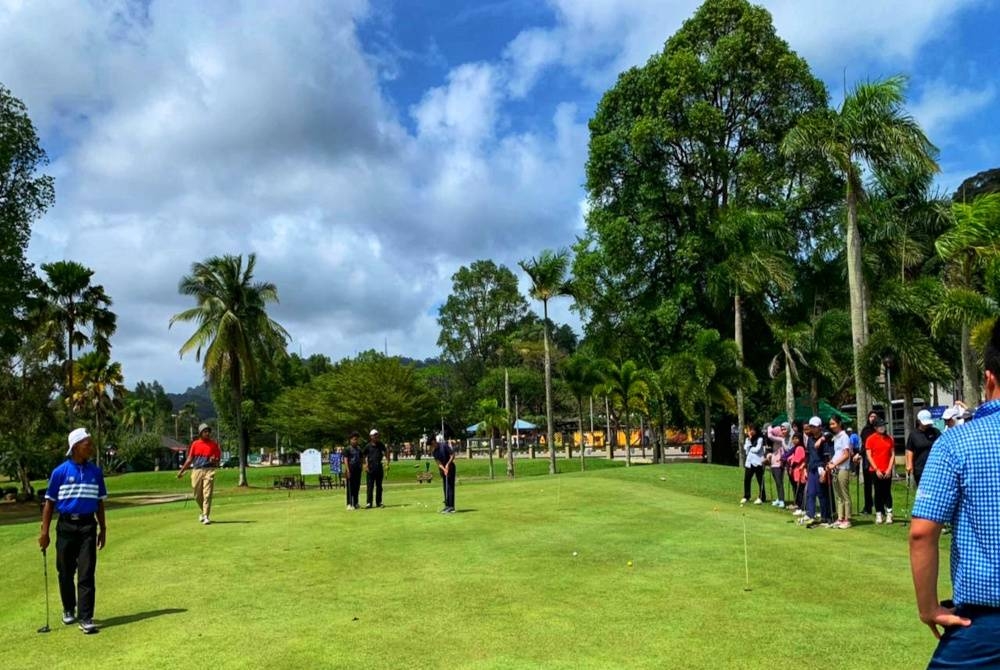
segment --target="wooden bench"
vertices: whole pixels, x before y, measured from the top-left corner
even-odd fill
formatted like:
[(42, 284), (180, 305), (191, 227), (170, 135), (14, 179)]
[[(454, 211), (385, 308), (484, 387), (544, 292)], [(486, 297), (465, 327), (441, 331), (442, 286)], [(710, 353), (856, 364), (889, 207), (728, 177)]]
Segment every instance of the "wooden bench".
[(333, 480), (331, 476), (319, 475), (319, 489), (333, 489), (334, 487)]
[(430, 483), (433, 479), (433, 474), (430, 472), (424, 472), (422, 473), (418, 473), (416, 476), (418, 484), (423, 483)]

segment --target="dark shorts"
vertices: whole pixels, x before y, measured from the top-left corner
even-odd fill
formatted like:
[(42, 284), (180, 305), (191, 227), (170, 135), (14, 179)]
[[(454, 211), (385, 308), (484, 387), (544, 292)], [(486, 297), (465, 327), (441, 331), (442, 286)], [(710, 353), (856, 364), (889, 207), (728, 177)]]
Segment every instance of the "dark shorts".
[(967, 627), (959, 626), (948, 628), (942, 636), (928, 667), (930, 669), (975, 668), (1000, 668), (1000, 608), (967, 605), (956, 608), (956, 614), (971, 619), (972, 623)]

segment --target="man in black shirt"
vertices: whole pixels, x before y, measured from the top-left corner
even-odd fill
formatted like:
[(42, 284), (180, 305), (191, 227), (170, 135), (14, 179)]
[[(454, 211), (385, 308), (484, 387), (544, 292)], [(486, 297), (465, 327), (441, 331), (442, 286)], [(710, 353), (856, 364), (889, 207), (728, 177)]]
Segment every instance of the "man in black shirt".
[(437, 443), (432, 455), (436, 461), (441, 473), (444, 495), (444, 508), (440, 511), (444, 513), (455, 513), (454, 498), (456, 474), (456, 467), (454, 461), (454, 452), (452, 448), (446, 441), (443, 435), (438, 434)]
[(864, 481), (864, 505), (861, 513), (867, 515), (871, 515), (873, 506), (875, 477), (869, 471), (869, 465), (866, 445), (866, 441), (870, 435), (876, 432), (875, 428), (875, 424), (879, 416), (874, 409), (868, 413), (866, 425), (862, 429), (859, 435), (860, 443), (861, 466), (860, 471)]
[(349, 446), (344, 450), (343, 459), (347, 481), (347, 510), (353, 510), (359, 508), (359, 495), (363, 465), (363, 451), (359, 443), (359, 432), (351, 432)]
[(374, 490), (375, 505), (380, 508), (384, 506), (382, 502), (384, 472), (382, 460), (388, 458), (388, 450), (379, 437), (379, 432), (375, 429), (371, 429), (369, 443), (364, 447), (365, 466), (367, 487), (366, 508), (372, 508)]
[(906, 468), (908, 476), (912, 474), (916, 486), (918, 486), (933, 443), (940, 436), (940, 432), (934, 427), (931, 413), (927, 410), (921, 410), (917, 415), (917, 431), (911, 431), (905, 446)]

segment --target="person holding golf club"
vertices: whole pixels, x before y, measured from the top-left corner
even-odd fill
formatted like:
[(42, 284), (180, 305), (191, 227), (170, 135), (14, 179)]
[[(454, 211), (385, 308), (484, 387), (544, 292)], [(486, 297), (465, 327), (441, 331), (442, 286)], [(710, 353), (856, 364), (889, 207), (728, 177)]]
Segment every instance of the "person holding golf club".
[(355, 431), (350, 434), (349, 443), (343, 455), (343, 463), (347, 480), (346, 494), (347, 498), (346, 510), (351, 511), (359, 508), (359, 496), (363, 466), (363, 450), (359, 443), (360, 435)]
[[(985, 402), (977, 409), (973, 421), (960, 429), (947, 431), (931, 448), (916, 494), (909, 537), (909, 552), (919, 617), (939, 641), (928, 668), (1000, 668), (1000, 578), (1000, 515), (996, 512), (1000, 493), (1000, 371), (1000, 320), (996, 321), (984, 353)], [(950, 566), (953, 594), (951, 600), (938, 601), (939, 542), (944, 526), (953, 523)]]
[(848, 435), (844, 428), (843, 419), (836, 415), (831, 415), (828, 425), (833, 435), (832, 445), (833, 449), (833, 456), (826, 465), (835, 493), (835, 503), (837, 514), (837, 520), (830, 525), (834, 528), (846, 529), (851, 527), (850, 474), (853, 452)]
[(785, 508), (784, 480), (786, 462), (790, 454), (790, 435), (791, 425), (787, 421), (778, 426), (768, 426), (766, 430), (768, 438), (772, 445), (768, 460), (777, 495), (771, 505), (781, 508)]
[(199, 436), (189, 447), (186, 459), (177, 474), (179, 480), (188, 468), (191, 467), (191, 485), (194, 491), (195, 499), (200, 509), (199, 522), (206, 526), (211, 524), (210, 516), (214, 489), (214, 481), (216, 470), (220, 465), (222, 454), (218, 443), (211, 439), (211, 428), (206, 422), (199, 425)]
[(375, 507), (382, 508), (384, 471), (382, 462), (385, 458), (387, 466), (389, 456), (387, 447), (382, 443), (377, 429), (372, 429), (369, 434), (370, 439), (364, 450), (364, 467), (366, 474), (367, 493), (366, 498), (366, 509), (372, 508), (374, 495)]
[[(831, 521), (831, 512), (829, 478), (826, 466), (833, 454), (832, 446), (822, 430), (823, 420), (818, 416), (812, 416), (806, 427), (806, 450), (807, 464), (806, 501), (806, 514), (800, 518), (800, 522), (808, 527), (814, 526), (820, 523), (829, 525)], [(817, 496), (820, 503), (819, 515), (817, 514), (816, 503)]]
[(751, 423), (746, 426), (746, 437), (744, 445), (745, 457), (745, 464), (743, 491), (743, 497), (740, 502), (741, 506), (747, 503), (751, 494), (751, 482), (754, 477), (757, 481), (759, 493), (753, 504), (762, 504), (766, 499), (764, 488), (764, 457), (765, 447), (763, 438), (758, 431), (756, 425)]
[(874, 424), (875, 430), (868, 438), (865, 444), (865, 449), (867, 453), (868, 471), (865, 476), (874, 482), (874, 494), (875, 524), (884, 524), (893, 524), (892, 511), (893, 504), (892, 495), (892, 482), (895, 470), (894, 463), (894, 445), (892, 437), (887, 434), (885, 420), (877, 417)]
[(790, 454), (787, 460), (787, 464), (789, 472), (789, 479), (794, 485), (794, 492), (793, 516), (799, 517), (805, 514), (804, 505), (804, 494), (807, 481), (806, 462), (806, 454), (801, 433), (794, 431), (791, 436)]
[(57, 511), (59, 515), (56, 527), (56, 560), (60, 593), (63, 609), (62, 622), (68, 626), (78, 619), (80, 629), (85, 635), (99, 632), (93, 621), (95, 602), (95, 579), (97, 551), (106, 545), (107, 528), (104, 504), (107, 494), (102, 470), (90, 461), (94, 451), (90, 436), (86, 429), (78, 428), (69, 433), (67, 459), (51, 473), (46, 491), (38, 542), (43, 554), (50, 544), (49, 530), (53, 511)]
[(863, 515), (871, 515), (874, 502), (874, 495), (875, 481), (876, 477), (872, 476), (871, 464), (868, 460), (867, 443), (868, 438), (876, 432), (876, 423), (880, 418), (879, 414), (873, 409), (868, 412), (866, 424), (861, 430), (860, 434), (861, 452), (861, 477), (863, 480), (863, 488), (864, 502), (861, 511)]
[(447, 443), (443, 434), (439, 434), (436, 438), (436, 444), (433, 454), (441, 473), (444, 497), (444, 506), (440, 513), (455, 513), (454, 499), (456, 474), (454, 449)]

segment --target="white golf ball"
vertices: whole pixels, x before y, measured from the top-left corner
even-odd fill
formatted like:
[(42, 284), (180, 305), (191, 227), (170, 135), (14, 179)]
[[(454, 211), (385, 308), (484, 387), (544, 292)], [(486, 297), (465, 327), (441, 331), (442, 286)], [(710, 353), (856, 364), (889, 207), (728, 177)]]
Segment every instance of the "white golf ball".
[(575, 558), (578, 554), (578, 552), (574, 551), (572, 554)]

